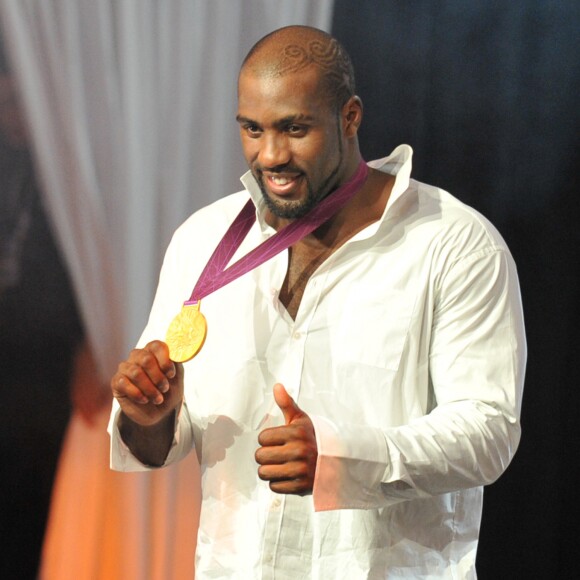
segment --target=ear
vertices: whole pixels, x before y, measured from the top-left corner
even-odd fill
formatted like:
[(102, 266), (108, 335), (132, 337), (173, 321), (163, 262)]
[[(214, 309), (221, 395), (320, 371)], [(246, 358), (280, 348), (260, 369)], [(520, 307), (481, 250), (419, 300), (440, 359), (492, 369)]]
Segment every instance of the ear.
[(354, 95), (345, 103), (342, 109), (342, 115), (344, 126), (345, 135), (348, 139), (356, 136), (363, 117), (363, 105), (361, 100), (358, 96)]

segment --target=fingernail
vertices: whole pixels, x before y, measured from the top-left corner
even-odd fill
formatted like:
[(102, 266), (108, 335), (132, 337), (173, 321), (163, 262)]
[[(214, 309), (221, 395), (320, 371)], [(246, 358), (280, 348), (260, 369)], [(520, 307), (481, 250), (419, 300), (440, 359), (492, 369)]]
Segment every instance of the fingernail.
[(169, 389), (169, 383), (168, 381), (164, 379), (158, 387), (159, 389), (162, 393), (166, 393)]
[(159, 395), (155, 398), (154, 403), (155, 405), (159, 405), (163, 403), (164, 399), (162, 395)]

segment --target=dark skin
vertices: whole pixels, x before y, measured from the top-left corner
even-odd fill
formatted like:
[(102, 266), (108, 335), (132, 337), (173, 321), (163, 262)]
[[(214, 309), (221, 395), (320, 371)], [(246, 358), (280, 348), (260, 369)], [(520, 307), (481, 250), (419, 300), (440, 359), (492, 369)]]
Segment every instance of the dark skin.
[(298, 406), (282, 385), (279, 383), (274, 386), (274, 398), (284, 417), (285, 425), (264, 430), (259, 434), (258, 441), (261, 446), (255, 453), (255, 459), (259, 465), (258, 474), (261, 479), (268, 482), (271, 490), (278, 493), (304, 495), (310, 494), (313, 488), (318, 454), (314, 428), (311, 419)]
[[(338, 111), (321, 88), (321, 70), (315, 66), (282, 75), (270, 74), (280, 52), (294, 32), (290, 30), (279, 37), (273, 38), (245, 64), (240, 74), (238, 119), (244, 155), (269, 202), (266, 220), (275, 229), (281, 229), (311, 203), (315, 203), (349, 179), (355, 171), (360, 160), (357, 133), (362, 117), (362, 102), (354, 95)], [(183, 400), (183, 368), (170, 361), (166, 344), (156, 341), (139, 350), (133, 351), (112, 379), (112, 390), (122, 409), (120, 428), (121, 435), (137, 458), (148, 465), (163, 465), (173, 438), (174, 417)], [(357, 193), (331, 220), (290, 248), (288, 269), (279, 298), (292, 318), (296, 318), (307, 282), (317, 267), (350, 238), (382, 215), (392, 187), (391, 176), (371, 170), (365, 183)], [(284, 417), (284, 425), (263, 430), (258, 437), (259, 447), (255, 454), (259, 477), (276, 493), (304, 495), (312, 493), (315, 478), (318, 453), (314, 427), (310, 417), (299, 407), (281, 384), (275, 384), (274, 398)], [(313, 40), (301, 29), (299, 42)]]
[(154, 341), (149, 343), (142, 349), (136, 349), (131, 352), (127, 360), (121, 363), (111, 381), (112, 391), (122, 410), (119, 421), (120, 434), (135, 456), (146, 465), (155, 466), (163, 465), (173, 439), (175, 413), (179, 410), (183, 400), (183, 366), (170, 360), (168, 347), (164, 342)]

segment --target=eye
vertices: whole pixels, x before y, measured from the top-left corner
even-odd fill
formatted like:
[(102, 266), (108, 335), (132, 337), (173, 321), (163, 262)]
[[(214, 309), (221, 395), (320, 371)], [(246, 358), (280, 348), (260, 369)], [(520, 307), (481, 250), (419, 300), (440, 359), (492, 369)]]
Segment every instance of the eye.
[(292, 136), (296, 137), (300, 137), (305, 135), (308, 129), (304, 126), (296, 124), (291, 124), (286, 127), (286, 129), (287, 133)]
[(242, 126), (247, 135), (251, 138), (256, 138), (260, 136), (262, 132), (260, 127), (257, 124), (249, 123)]

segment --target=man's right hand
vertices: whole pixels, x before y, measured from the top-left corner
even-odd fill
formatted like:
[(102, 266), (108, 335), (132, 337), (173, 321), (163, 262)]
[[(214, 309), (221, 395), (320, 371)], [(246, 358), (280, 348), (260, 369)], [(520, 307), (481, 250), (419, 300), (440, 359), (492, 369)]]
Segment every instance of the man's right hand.
[(183, 399), (183, 366), (170, 361), (168, 346), (162, 341), (154, 341), (149, 343), (142, 349), (136, 349), (131, 352), (127, 360), (119, 364), (118, 370), (111, 380), (111, 387), (113, 395), (117, 400), (124, 414), (133, 422), (144, 427), (153, 426), (170, 416), (180, 405)]

